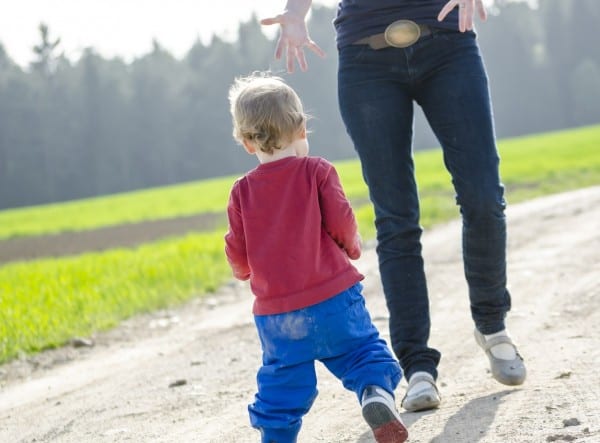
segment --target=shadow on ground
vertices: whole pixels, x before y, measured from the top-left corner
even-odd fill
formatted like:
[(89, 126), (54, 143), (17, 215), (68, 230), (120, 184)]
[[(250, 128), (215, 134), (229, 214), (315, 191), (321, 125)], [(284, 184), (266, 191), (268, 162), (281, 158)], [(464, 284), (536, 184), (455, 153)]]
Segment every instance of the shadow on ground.
[[(486, 435), (489, 428), (493, 422), (499, 405), (504, 397), (514, 392), (513, 390), (506, 390), (471, 400), (454, 414), (450, 416), (446, 423), (442, 432), (428, 441), (431, 443), (466, 442), (475, 443), (481, 440)], [(408, 428), (410, 434), (410, 429), (414, 423), (436, 413), (435, 409), (417, 413), (401, 413), (402, 419)], [(361, 435), (356, 443), (373, 443), (373, 434), (369, 431)]]

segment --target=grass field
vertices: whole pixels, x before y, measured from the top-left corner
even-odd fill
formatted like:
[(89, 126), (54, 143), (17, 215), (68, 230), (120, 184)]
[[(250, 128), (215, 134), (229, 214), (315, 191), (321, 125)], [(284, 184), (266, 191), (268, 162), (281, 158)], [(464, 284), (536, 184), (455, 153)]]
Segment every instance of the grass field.
[[(501, 158), (501, 176), (506, 188), (506, 198), (509, 204), (515, 203), (543, 195), (600, 184), (600, 125), (570, 130), (540, 134), (499, 141), (498, 146)], [(421, 224), (426, 227), (457, 216), (459, 212), (454, 200), (454, 194), (449, 175), (444, 169), (441, 150), (436, 149), (417, 153), (415, 157), (416, 170), (421, 201)], [(336, 164), (348, 196), (354, 200), (366, 201), (367, 191), (360, 174), (360, 167), (358, 161), (349, 161)], [(355, 206), (363, 238), (374, 237), (373, 214), (371, 205)]]
[(117, 249), (102, 253), (93, 253), (57, 260), (40, 260), (9, 264), (0, 268), (0, 363), (23, 352), (30, 352), (61, 345), (73, 337), (86, 336), (94, 331), (105, 329), (134, 314), (166, 307), (216, 289), (230, 272), (223, 256), (222, 233), (203, 233), (146, 244), (134, 250)]
[(8, 238), (52, 234), (69, 231), (79, 231), (143, 221), (183, 216), (201, 213), (223, 212), (234, 177), (221, 178), (125, 193), (82, 200), (0, 211), (0, 240)]
[[(169, 306), (214, 290), (231, 277), (224, 256), (221, 230), (168, 239), (146, 244), (138, 248), (113, 250), (61, 259), (11, 263), (0, 267), (0, 363), (21, 354), (61, 345), (74, 336), (85, 336), (114, 325), (133, 314)], [(218, 179), (81, 201), (0, 212), (0, 239), (97, 228), (104, 226), (207, 212), (223, 212), (233, 177)], [(600, 184), (600, 126), (499, 141), (499, 148), (502, 159), (502, 176), (506, 187), (509, 204), (546, 194)], [(448, 175), (444, 170), (440, 150), (433, 150), (415, 154), (422, 205), (422, 223), (427, 226), (459, 216)], [(363, 238), (373, 238), (373, 216), (357, 160), (336, 163), (347, 194), (355, 207)]]
[[(235, 176), (220, 178), (77, 201), (0, 211), (0, 239), (23, 236), (43, 235), (68, 231), (79, 231), (108, 226), (211, 212), (222, 212), (227, 202), (229, 191)], [(499, 149), (502, 159), (502, 178), (510, 193), (509, 200), (516, 201), (564, 189), (572, 189), (600, 182), (600, 125), (499, 141)], [(438, 194), (445, 196), (453, 194), (448, 174), (443, 167), (441, 150), (435, 149), (416, 153), (415, 159), (421, 196), (426, 199), (434, 198), (434, 205), (424, 205), (423, 224), (427, 226), (436, 221), (441, 214), (447, 214), (454, 205), (437, 207), (434, 196)], [(367, 199), (367, 189), (362, 179), (358, 160), (336, 162), (347, 195), (351, 200), (364, 203)]]

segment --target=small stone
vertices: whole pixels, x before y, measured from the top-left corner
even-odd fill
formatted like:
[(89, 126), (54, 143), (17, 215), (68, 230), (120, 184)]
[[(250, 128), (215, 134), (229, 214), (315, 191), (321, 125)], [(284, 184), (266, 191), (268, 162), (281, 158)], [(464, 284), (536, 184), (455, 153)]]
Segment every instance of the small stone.
[(570, 378), (570, 377), (572, 373), (571, 371), (563, 371), (555, 378), (558, 379), (563, 379)]
[(179, 379), (169, 384), (169, 388), (173, 388), (183, 386), (187, 384), (187, 380), (183, 379)]
[(545, 441), (551, 442), (563, 440), (561, 441), (573, 441), (577, 438), (571, 435), (560, 434), (556, 434), (554, 435), (548, 436)]
[(71, 339), (70, 344), (75, 348), (89, 347), (93, 347), (94, 345), (94, 341), (90, 339), (78, 337)]
[(572, 418), (564, 420), (563, 419), (563, 423), (564, 427), (577, 426), (581, 424), (581, 422), (576, 418)]

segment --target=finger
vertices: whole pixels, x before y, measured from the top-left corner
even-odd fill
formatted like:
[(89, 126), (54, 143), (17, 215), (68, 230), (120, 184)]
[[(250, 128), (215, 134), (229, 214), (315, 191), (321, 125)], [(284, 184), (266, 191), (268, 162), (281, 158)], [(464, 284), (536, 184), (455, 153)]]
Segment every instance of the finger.
[(305, 56), (304, 50), (302, 48), (298, 48), (296, 51), (296, 59), (300, 68), (303, 72), (307, 71), (308, 68), (307, 63)]
[(440, 12), (437, 19), (439, 21), (443, 21), (450, 12), (456, 5), (457, 4), (456, 0), (451, 0), (447, 3), (446, 3)]
[(275, 59), (277, 60), (281, 59), (283, 51), (285, 44), (282, 37), (280, 36), (278, 40), (275, 52)]
[(467, 28), (467, 23), (466, 10), (464, 0), (460, 0), (458, 4), (459, 8), (459, 28), (460, 32), (465, 32)]
[(478, 14), (480, 18), (482, 21), (486, 21), (487, 19), (487, 12), (482, 0), (476, 0), (476, 5), (478, 12)]
[(276, 15), (278, 16), (262, 19), (260, 20), (260, 24), (263, 25), (267, 25), (280, 24), (282, 21), (282, 15)]
[(322, 58), (323, 58), (327, 55), (325, 53), (314, 41), (310, 40), (309, 40), (306, 44), (307, 47), (315, 53)]
[(473, 28), (473, 20), (474, 8), (473, 1), (471, 0), (467, 0), (465, 6), (464, 5), (465, 13), (465, 24), (466, 30), (472, 30)]
[(288, 73), (293, 73), (294, 71), (294, 60), (296, 56), (295, 52), (295, 48), (291, 47), (293, 46), (288, 45), (287, 50), (286, 60), (287, 68)]

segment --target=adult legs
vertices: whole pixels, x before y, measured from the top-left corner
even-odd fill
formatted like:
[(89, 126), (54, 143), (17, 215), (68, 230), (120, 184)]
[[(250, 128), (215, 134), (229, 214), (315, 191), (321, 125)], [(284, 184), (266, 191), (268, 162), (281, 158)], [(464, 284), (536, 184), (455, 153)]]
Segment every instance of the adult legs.
[(428, 71), (437, 73), (426, 77), (415, 90), (415, 94), (434, 132), (442, 145), (445, 164), (451, 175), (463, 221), (462, 236), (464, 271), (468, 285), (472, 316), (478, 330), (484, 334), (491, 334), (504, 329), (504, 318), (510, 307), (510, 296), (506, 287), (506, 225), (504, 213), (505, 203), (499, 173), (499, 158), (496, 148), (491, 106), (486, 73), (473, 33), (462, 34), (457, 32), (445, 34), (436, 48), (435, 68), (429, 67)]
[(374, 206), (378, 245), (377, 250), (382, 283), (390, 316), (390, 331), (392, 347), (408, 379), (416, 371), (425, 371), (436, 377), (440, 353), (427, 345), (430, 329), (429, 304), (421, 251), (418, 194), (414, 174), (412, 147), (413, 106), (410, 94), (410, 73), (403, 52), (392, 48), (376, 51), (364, 46), (350, 46), (341, 49), (339, 57), (338, 90), (341, 115), (361, 161), (363, 176), (369, 188), (370, 197)]

